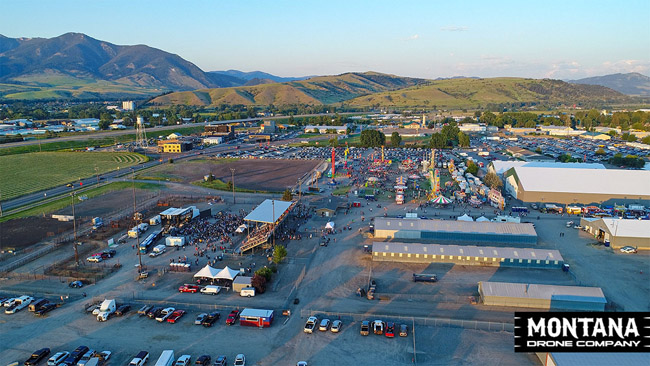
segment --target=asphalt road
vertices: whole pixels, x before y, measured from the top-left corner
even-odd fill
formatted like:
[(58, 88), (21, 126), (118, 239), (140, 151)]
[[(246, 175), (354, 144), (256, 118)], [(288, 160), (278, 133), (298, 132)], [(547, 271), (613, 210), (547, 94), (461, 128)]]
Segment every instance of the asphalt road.
[[(83, 195), (83, 191), (79, 188), (87, 189), (85, 188), (96, 186), (98, 182), (103, 183), (110, 182), (122, 177), (127, 177), (132, 171), (136, 172), (156, 166), (165, 163), (158, 160), (151, 160), (151, 161), (133, 166), (126, 169), (117, 170), (79, 180), (74, 182), (75, 195)], [(2, 202), (2, 209), (5, 214), (10, 211), (16, 208), (33, 204), (43, 201), (59, 199), (61, 195), (71, 193), (71, 188), (66, 185), (62, 185), (56, 187), (22, 196), (8, 201)], [(256, 148), (257, 144), (240, 143), (242, 144), (224, 144), (206, 148), (202, 150), (193, 150), (177, 155), (169, 155), (177, 161), (196, 158), (205, 155), (235, 150), (237, 145), (241, 146), (239, 150), (248, 150)], [(270, 145), (275, 145), (295, 143), (305, 139), (293, 138), (274, 141)]]
[[(260, 121), (265, 120), (272, 120), (288, 118), (288, 116), (274, 116), (276, 117), (253, 118), (228, 120), (178, 125), (154, 127), (146, 130), (148, 132), (153, 133), (159, 131), (171, 130), (184, 127), (188, 127), (203, 126), (207, 124), (223, 124)], [(132, 128), (127, 130), (120, 130), (116, 131), (100, 132), (92, 134), (86, 134), (74, 136), (69, 136), (51, 139), (47, 139), (47, 143), (54, 142), (87, 140), (98, 138), (111, 137), (123, 135), (134, 134), (134, 130)], [(21, 146), (35, 145), (39, 144), (39, 140), (29, 140), (3, 144), (0, 145), (0, 149)], [(320, 114), (311, 114), (295, 115), (294, 118), (310, 117), (314, 117), (332, 115), (336, 115), (336, 113), (322, 113)], [(345, 113), (337, 113), (340, 115), (359, 114), (357, 113), (347, 112)]]

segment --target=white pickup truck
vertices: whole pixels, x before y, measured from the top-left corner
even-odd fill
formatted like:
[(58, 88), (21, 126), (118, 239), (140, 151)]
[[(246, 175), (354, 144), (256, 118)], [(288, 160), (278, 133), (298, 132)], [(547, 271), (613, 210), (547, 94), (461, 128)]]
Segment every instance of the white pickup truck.
[(142, 366), (147, 362), (149, 355), (150, 354), (146, 351), (140, 351), (131, 361), (128, 366)]
[(22, 296), (14, 300), (14, 304), (10, 306), (5, 309), (5, 313), (8, 314), (13, 314), (25, 308), (34, 301), (34, 298), (29, 296)]

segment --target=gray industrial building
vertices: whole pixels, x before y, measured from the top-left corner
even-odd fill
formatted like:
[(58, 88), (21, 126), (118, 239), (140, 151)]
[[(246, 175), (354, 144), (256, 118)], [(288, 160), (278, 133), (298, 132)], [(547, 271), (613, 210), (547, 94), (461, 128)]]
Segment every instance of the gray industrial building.
[(560, 252), (556, 250), (523, 248), (470, 246), (407, 243), (391, 242), (374, 242), (372, 248), (372, 261), (404, 262), (415, 263), (450, 263), (464, 265), (474, 265), (487, 266), (560, 269), (564, 263)]
[(376, 238), (430, 240), (438, 242), (458, 242), (495, 244), (526, 245), (537, 245), (537, 235), (532, 223), (477, 222), (408, 218), (407, 219), (376, 217), (374, 230)]
[(604, 311), (607, 301), (601, 289), (597, 287), (565, 286), (518, 283), (493, 282), (478, 282), (478, 291), (483, 305), (531, 308), (551, 310), (594, 311)]

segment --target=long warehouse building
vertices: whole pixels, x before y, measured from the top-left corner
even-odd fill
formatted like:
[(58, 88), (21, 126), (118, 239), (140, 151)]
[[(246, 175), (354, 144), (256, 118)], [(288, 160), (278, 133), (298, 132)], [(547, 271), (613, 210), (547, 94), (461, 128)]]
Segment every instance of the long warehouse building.
[(504, 267), (513, 267), (555, 269), (561, 268), (564, 263), (563, 258), (558, 250), (523, 248), (489, 247), (429, 244), (402, 243), (396, 242), (374, 242), (372, 248), (372, 257), (373, 261), (420, 263), (449, 263), (463, 265), (470, 265)]
[(482, 282), (478, 282), (478, 290), (481, 301), (484, 305), (532, 308), (550, 310), (598, 311), (604, 311), (607, 301), (600, 287), (567, 286), (497, 282)]
[(408, 219), (376, 217), (374, 230), (376, 238), (430, 240), (440, 242), (465, 242), (471, 244), (483, 243), (488, 244), (508, 244), (533, 245), (537, 244), (537, 235), (532, 224), (526, 223), (482, 222), (424, 219), (406, 218)]
[(580, 225), (583, 226), (585, 231), (593, 235), (593, 237), (601, 242), (609, 242), (612, 248), (618, 249), (625, 246), (631, 246), (641, 250), (650, 250), (650, 220), (638, 220), (610, 218), (581, 218)]
[(650, 171), (642, 170), (599, 169), (557, 168), (513, 167), (504, 173), (504, 184), (506, 192), (515, 198), (524, 202), (554, 203), (563, 204), (600, 204), (615, 200), (619, 203), (625, 202), (646, 203), (650, 202)]

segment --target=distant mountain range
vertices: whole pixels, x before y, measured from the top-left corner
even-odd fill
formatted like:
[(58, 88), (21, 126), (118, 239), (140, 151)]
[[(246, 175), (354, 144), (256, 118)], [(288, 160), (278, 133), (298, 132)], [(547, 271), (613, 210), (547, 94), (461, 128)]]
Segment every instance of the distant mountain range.
[(627, 95), (650, 96), (650, 77), (639, 73), (627, 73), (625, 74), (620, 73), (608, 75), (592, 77), (576, 80), (569, 80), (570, 83), (578, 84), (599, 85), (607, 87)]
[(632, 98), (603, 86), (572, 84), (560, 80), (511, 78), (456, 78), (441, 80), (432, 80), (408, 78), (371, 72), (364, 73), (349, 73), (333, 76), (322, 76), (300, 81), (249, 86), (209, 89), (171, 93), (151, 100), (151, 104), (162, 106), (176, 104), (203, 106), (226, 104), (258, 105), (307, 104), (312, 105), (342, 103), (346, 105), (364, 107), (433, 107), (446, 109), (451, 108), (474, 108), (492, 103), (499, 104), (543, 103), (554, 105), (626, 103)]
[(177, 55), (144, 45), (122, 46), (99, 40), (80, 33), (68, 33), (52, 38), (10, 38), (0, 35), (0, 100), (86, 99), (90, 100), (136, 98), (143, 99), (166, 93), (151, 102), (158, 105), (180, 104), (203, 105), (234, 104), (255, 105), (280, 104), (328, 104), (341, 103), (364, 106), (474, 107), (491, 103), (560, 103), (573, 104), (585, 102), (620, 103), (634, 101), (614, 90), (635, 95), (650, 95), (650, 77), (638, 74), (619, 74), (579, 80), (570, 83), (554, 80), (542, 80), (511, 78), (480, 79), (473, 77), (456, 77), (432, 80), (404, 77), (373, 72), (352, 73), (330, 76), (281, 77), (260, 71), (245, 72), (234, 70), (205, 72), (195, 65)]

